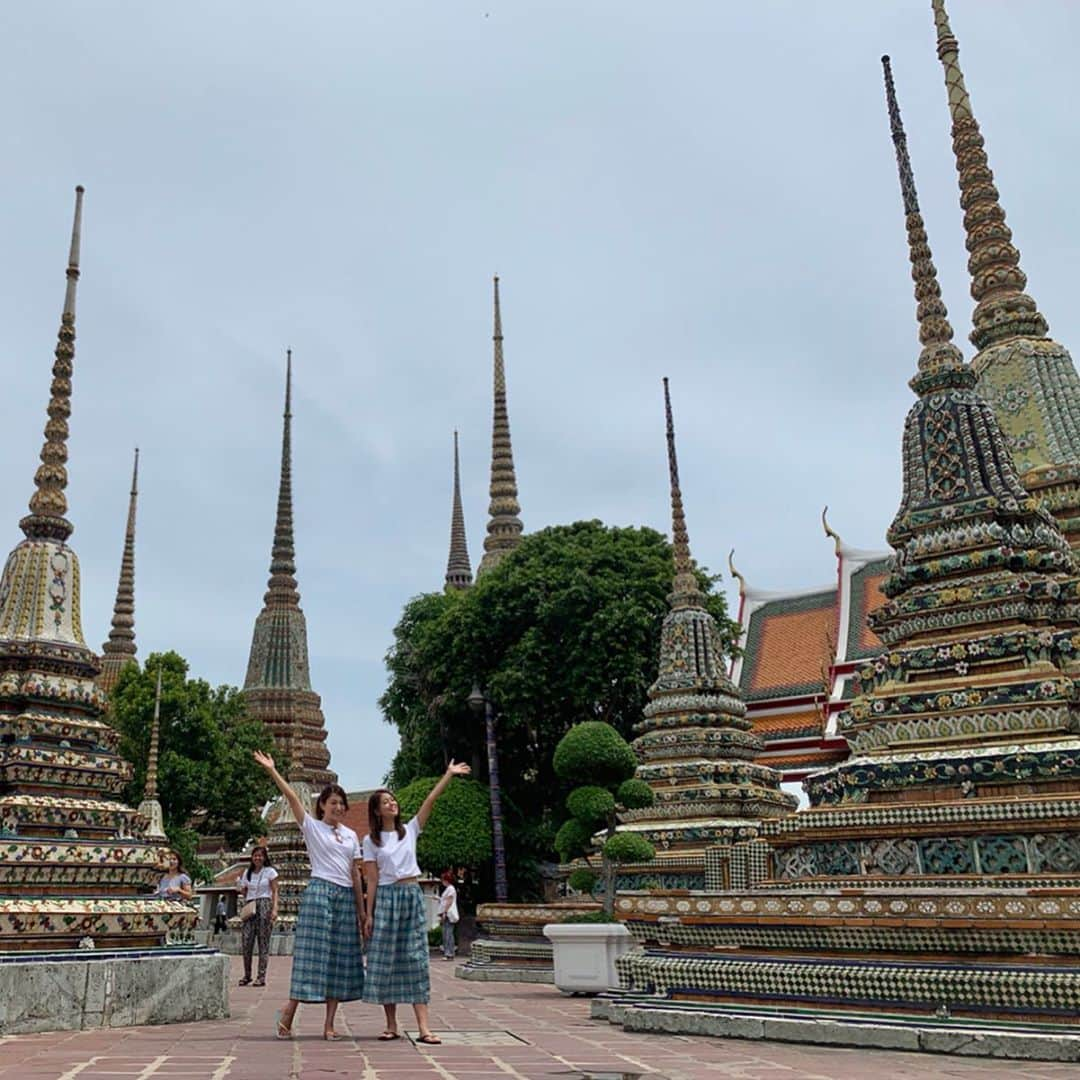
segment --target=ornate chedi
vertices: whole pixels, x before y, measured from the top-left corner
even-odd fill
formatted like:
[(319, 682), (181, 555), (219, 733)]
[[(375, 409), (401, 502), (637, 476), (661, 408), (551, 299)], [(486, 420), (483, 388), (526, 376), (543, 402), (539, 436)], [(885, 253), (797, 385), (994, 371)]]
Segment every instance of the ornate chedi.
[[(288, 779), (301, 798), (310, 801), (324, 785), (338, 781), (331, 769), (320, 696), (311, 689), (306, 622), (300, 603), (296, 577), (291, 478), (291, 349), (288, 353), (280, 481), (268, 587), (261, 612), (257, 615), (243, 692), (249, 715), (263, 722), (274, 736), (277, 754), (284, 760)], [(297, 824), (283, 798), (276, 799), (267, 814), (270, 853), (280, 875), (279, 910), (283, 924), (290, 925), (295, 918), (300, 895), (310, 876), (310, 866)]]
[(521, 522), (508, 416), (499, 291), (499, 280), (497, 275), (494, 279), (494, 365), (492, 451), (489, 515), (483, 555), (477, 571), (477, 577), (495, 566), (520, 543), (523, 526)]
[(755, 838), (763, 819), (785, 815), (794, 810), (798, 799), (780, 790), (780, 773), (753, 760), (763, 749), (762, 739), (752, 732), (745, 705), (726, 671), (718, 628), (707, 608), (693, 568), (682, 500), (668, 382), (664, 379), (667, 444), (671, 494), (674, 583), (662, 629), (658, 676), (648, 691), (649, 700), (632, 745), (640, 761), (635, 775), (649, 784), (655, 796), (654, 806), (620, 813), (620, 830), (642, 834), (657, 850), (653, 862), (620, 868), (617, 887), (627, 890), (656, 882), (662, 888), (704, 887), (706, 876), (706, 854), (715, 863), (709, 874), (728, 885), (745, 877), (745, 868), (739, 858), (731, 859), (738, 843)]
[(146, 836), (157, 839), (165, 839), (163, 816), (163, 810), (158, 799), (157, 784), (160, 732), (161, 670), (160, 665), (157, 672), (154, 707), (148, 755), (147, 771), (143, 799), (139, 806), (139, 812), (148, 822)]
[(458, 431), (454, 431), (454, 460), (452, 514), (449, 555), (445, 579), (445, 591), (468, 589), (472, 584), (473, 578), (468, 551), (461, 496), (458, 439)]
[(1027, 281), (1005, 217), (958, 60), (958, 43), (950, 27), (943, 0), (933, 0), (938, 56), (943, 64), (966, 237), (972, 296), (976, 302), (971, 340), (978, 350), (972, 362), (980, 391), (994, 408), (1023, 483), (1056, 518), (1074, 548), (1080, 546), (1080, 381), (1068, 351), (1048, 336), (1048, 323), (1025, 288)]
[[(811, 809), (761, 826), (761, 876), (746, 891), (619, 897), (616, 908), (643, 946), (619, 961), (626, 986), (669, 1001), (694, 1002), (699, 1019), (768, 1004), (771, 1010), (814, 1007), (816, 1020), (788, 1037), (812, 1039), (826, 1017), (842, 1020), (828, 1041), (857, 1040), (858, 1023), (890, 1013), (900, 1034), (885, 1033), (874, 1045), (1000, 1054), (1005, 1043), (971, 1036), (985, 1020), (1075, 1025), (1080, 1014), (1080, 747), (1077, 700), (1080, 642), (1077, 563), (1055, 520), (1021, 484), (992, 409), (975, 389), (975, 376), (954, 345), (919, 211), (886, 59), (886, 84), (905, 207), (922, 351), (911, 385), (918, 397), (904, 424), (902, 505), (887, 535), (894, 549), (884, 603), (870, 619), (886, 650), (860, 670), (860, 691), (838, 720), (854, 756), (808, 779)], [(1080, 1036), (1068, 1035), (1048, 1049), (1027, 1039), (1013, 1054), (1063, 1054), (1080, 1061)], [(715, 1033), (782, 1034), (758, 1013), (756, 1027), (713, 1026)], [(618, 1020), (639, 1008), (624, 1002), (608, 1014)], [(658, 1027), (688, 1031), (684, 1016)]]
[(119, 677), (121, 670), (129, 663), (136, 663), (134, 587), (134, 556), (139, 452), (137, 447), (134, 453), (134, 462), (128, 512), (120, 571), (111, 627), (107, 641), (102, 646), (101, 670), (97, 680), (98, 686), (107, 693), (111, 692)]
[[(95, 682), (100, 662), (85, 643), (81, 626), (79, 561), (67, 541), (74, 528), (66, 517), (68, 419), (71, 409), (82, 192), (77, 195), (65, 301), (54, 362), (45, 438), (28, 515), (19, 522), (25, 538), (7, 557), (0, 588), (0, 951), (55, 950), (77, 947), (132, 948), (162, 944), (170, 931), (187, 931), (195, 925), (197, 913), (186, 904), (150, 897), (160, 875), (158, 846), (145, 835), (146, 821), (118, 798), (132, 771), (116, 752), (120, 735), (104, 722), (105, 695)], [(46, 1012), (30, 1022), (63, 1027), (73, 1025)], [(10, 1002), (2, 1030), (18, 1030), (15, 1002)], [(19, 1007), (34, 998), (34, 985), (24, 984)], [(53, 996), (48, 1008), (59, 1008), (60, 996)]]

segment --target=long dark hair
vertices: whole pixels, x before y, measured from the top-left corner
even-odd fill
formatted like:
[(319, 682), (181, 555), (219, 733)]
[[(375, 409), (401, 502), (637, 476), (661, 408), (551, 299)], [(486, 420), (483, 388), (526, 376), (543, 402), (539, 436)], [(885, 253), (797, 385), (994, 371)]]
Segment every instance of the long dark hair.
[(169, 864), (171, 857), (175, 856), (177, 863), (177, 875), (186, 873), (180, 852), (175, 849), (168, 849), (164, 861), (165, 863), (164, 870), (167, 875), (170, 871)]
[(268, 849), (265, 845), (256, 845), (252, 850), (249, 865), (244, 875), (250, 882), (254, 868), (255, 870), (253, 857), (256, 851), (261, 851), (263, 854), (263, 868), (271, 867), (272, 865)]
[(323, 820), (325, 803), (334, 795), (340, 796), (343, 802), (346, 812), (349, 808), (348, 799), (345, 791), (339, 784), (328, 784), (323, 788), (318, 797), (315, 808), (315, 817), (319, 820)]
[[(374, 846), (381, 846), (382, 817), (379, 807), (380, 797), (384, 794), (388, 794), (397, 799), (390, 790), (385, 788), (380, 788), (373, 792), (368, 798), (368, 815), (369, 835)], [(398, 812), (395, 816), (394, 827), (400, 841), (404, 837), (405, 831), (400, 818), (400, 806)]]

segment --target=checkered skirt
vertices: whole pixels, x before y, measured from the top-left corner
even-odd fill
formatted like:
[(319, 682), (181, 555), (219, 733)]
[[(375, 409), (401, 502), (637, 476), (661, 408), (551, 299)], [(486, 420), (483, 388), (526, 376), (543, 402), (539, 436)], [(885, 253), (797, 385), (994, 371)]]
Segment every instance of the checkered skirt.
[(419, 885), (415, 883), (378, 885), (373, 921), (373, 930), (368, 948), (367, 969), (363, 997), (364, 1001), (378, 1004), (427, 1003), (430, 999), (429, 950), (427, 934), (424, 899)]
[(296, 925), (289, 997), (302, 1002), (347, 1001), (361, 999), (364, 988), (364, 974), (354, 895), (354, 890), (319, 878), (312, 878), (302, 896)]

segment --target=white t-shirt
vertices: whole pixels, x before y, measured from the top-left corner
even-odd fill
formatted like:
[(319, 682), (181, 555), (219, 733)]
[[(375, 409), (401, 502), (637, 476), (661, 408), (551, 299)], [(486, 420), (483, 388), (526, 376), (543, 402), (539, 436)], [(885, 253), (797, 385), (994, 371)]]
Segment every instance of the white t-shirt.
[(452, 885), (446, 885), (440, 897), (438, 909), (438, 914), (445, 914), (450, 912), (451, 908), (456, 908), (456, 888)]
[(345, 887), (353, 887), (352, 868), (354, 861), (361, 859), (360, 841), (355, 831), (343, 825), (333, 827), (309, 814), (304, 814), (301, 826), (311, 866), (312, 877), (320, 878)]
[(241, 875), (240, 884), (246, 887), (244, 901), (272, 898), (271, 884), (278, 876), (278, 872), (274, 867), (265, 867), (248, 876), (248, 870)]
[(378, 868), (378, 885), (391, 884), (401, 879), (421, 876), (416, 856), (416, 844), (421, 828), (418, 818), (414, 816), (405, 826), (405, 835), (400, 839), (395, 831), (381, 831), (381, 845), (377, 846), (373, 843), (370, 836), (365, 836), (363, 843), (363, 858), (365, 862), (375, 862)]

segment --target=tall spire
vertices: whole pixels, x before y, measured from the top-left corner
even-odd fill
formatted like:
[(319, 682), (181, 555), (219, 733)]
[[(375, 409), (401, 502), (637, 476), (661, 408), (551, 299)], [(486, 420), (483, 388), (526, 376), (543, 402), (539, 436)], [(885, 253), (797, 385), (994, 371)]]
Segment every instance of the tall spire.
[(672, 537), (675, 571), (673, 592), (671, 597), (672, 607), (702, 606), (704, 599), (697, 582), (693, 569), (679, 479), (674, 426), (668, 379), (663, 377), (665, 408), (667, 451), (670, 481), (672, 521)]
[(135, 609), (134, 604), (135, 539), (139, 453), (138, 447), (134, 452), (134, 462), (124, 545), (111, 628), (108, 639), (102, 646), (102, 669), (97, 681), (99, 686), (108, 693), (114, 687), (123, 667), (136, 656), (134, 620)]
[(882, 62), (889, 119), (896, 157), (905, 217), (912, 277), (917, 308), (916, 315), (919, 327), (919, 339), (923, 347), (918, 360), (918, 372), (911, 386), (918, 391), (925, 384), (927, 389), (938, 388), (947, 372), (959, 371), (965, 367), (959, 348), (952, 344), (953, 328), (949, 322), (919, 206), (917, 193), (900, 112), (896, 97), (889, 56), (882, 56)]
[(337, 779), (328, 767), (330, 758), (319, 696), (311, 690), (306, 621), (301, 605), (296, 575), (291, 474), (291, 350), (287, 350), (286, 381), (282, 436), (281, 467), (268, 585), (262, 609), (256, 619), (244, 688), (249, 715), (265, 722), (275, 737), (277, 753), (289, 762), (285, 769), (290, 780), (307, 782), (320, 786)]
[(29, 502), (30, 514), (21, 520), (20, 526), (27, 538), (50, 538), (65, 541), (74, 529), (66, 518), (67, 504), (64, 492), (67, 484), (67, 457), (68, 419), (70, 415), (75, 335), (76, 291), (79, 273), (83, 189), (81, 185), (76, 187), (76, 197), (68, 266), (66, 271), (67, 285), (53, 368), (47, 421), (44, 429), (45, 441), (40, 454), (40, 464), (34, 477), (35, 491)]
[(468, 551), (461, 496), (459, 459), (458, 432), (454, 430), (454, 460), (452, 514), (449, 555), (445, 580), (446, 591), (468, 588), (472, 583), (472, 574)]
[(520, 508), (513, 459), (508, 415), (499, 290), (499, 279), (496, 275), (494, 281), (494, 396), (489, 518), (484, 545), (485, 551), (478, 568), (478, 576), (499, 563), (504, 556), (519, 544), (523, 527), (519, 516)]
[(156, 679), (155, 697), (144, 795), (144, 799), (151, 800), (157, 798), (157, 776), (159, 749), (160, 727), (160, 709), (162, 676), (161, 665), (159, 662)]
[(154, 709), (151, 730), (146, 779), (143, 799), (138, 808), (139, 812), (148, 822), (145, 835), (148, 839), (155, 840), (165, 839), (163, 810), (158, 799), (157, 781), (160, 729), (160, 710), (162, 682), (162, 666), (159, 658), (156, 682)]
[(272, 550), (268, 591), (265, 598), (268, 603), (272, 594), (278, 602), (295, 606), (299, 604), (299, 595), (297, 587), (295, 557), (291, 479), (291, 349), (287, 349), (286, 389), (283, 419), (282, 452), (276, 520)]
[(1032, 298), (1025, 293), (1026, 277), (1020, 268), (1020, 255), (1012, 240), (993, 177), (958, 59), (959, 46), (950, 26), (943, 0), (932, 0), (937, 36), (937, 53), (944, 69), (953, 140), (969, 254), (968, 267), (971, 277), (971, 294), (977, 303), (971, 340), (978, 349), (1012, 336), (1045, 337), (1049, 327)]

